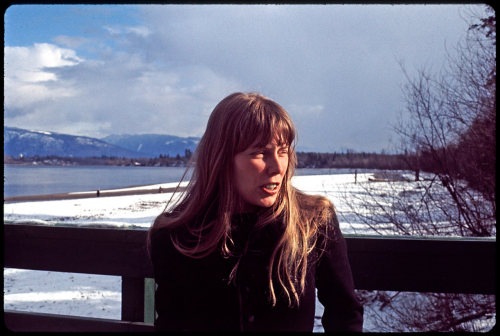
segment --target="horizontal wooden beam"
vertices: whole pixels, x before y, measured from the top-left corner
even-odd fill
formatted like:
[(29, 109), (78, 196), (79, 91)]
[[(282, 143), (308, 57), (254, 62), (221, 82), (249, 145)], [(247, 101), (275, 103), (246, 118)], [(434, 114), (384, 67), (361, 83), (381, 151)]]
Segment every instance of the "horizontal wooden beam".
[[(495, 239), (406, 237), (401, 236), (393, 237), (380, 236), (369, 237), (346, 235), (349, 259), (357, 289), (480, 294), (495, 294)], [(115, 275), (136, 278), (154, 278), (152, 266), (146, 252), (145, 244), (147, 231), (101, 228), (53, 227), (30, 225), (4, 224), (4, 267), (94, 274)]]
[[(495, 239), (416, 237), (361, 236), (345, 235), (356, 289), (450, 293), (495, 294)], [(153, 278), (153, 271), (145, 249), (146, 230), (127, 230), (115, 228), (82, 228), (71, 226), (59, 226), (55, 227), (32, 225), (4, 224), (4, 267), (39, 270), (111, 275), (134, 278), (127, 280), (124, 287), (125, 319), (142, 319), (144, 308), (144, 283), (139, 278)], [(153, 324), (148, 323), (4, 310), (4, 319), (6, 327), (13, 331), (58, 331), (145, 332), (154, 331)], [(138, 290), (128, 288), (139, 281), (141, 285)]]
[(117, 320), (94, 318), (72, 316), (51, 314), (15, 311), (11, 310), (4, 310), (4, 324), (10, 331), (21, 332), (154, 332), (154, 325), (149, 323), (123, 321)]
[(454, 238), (398, 237), (361, 237), (347, 236), (348, 254), (356, 289), (423, 292), (477, 294), (495, 294), (495, 239)]
[(4, 267), (37, 270), (41, 270), (121, 276), (136, 278), (154, 278), (152, 266), (146, 251), (146, 237), (147, 231), (134, 229), (123, 230), (118, 228), (83, 228), (71, 226), (55, 226), (55, 227), (35, 225), (4, 224)]

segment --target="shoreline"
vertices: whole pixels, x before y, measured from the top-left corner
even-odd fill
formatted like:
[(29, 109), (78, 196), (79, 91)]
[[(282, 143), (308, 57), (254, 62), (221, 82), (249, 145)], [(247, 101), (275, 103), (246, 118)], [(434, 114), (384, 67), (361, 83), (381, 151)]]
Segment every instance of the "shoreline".
[[(186, 186), (189, 181), (182, 181), (180, 186), (178, 186), (179, 182), (173, 182), (150, 184), (138, 185), (99, 190), (99, 196), (98, 194), (98, 190), (92, 190), (72, 192), (48, 194), (13, 196), (4, 196), (4, 204), (23, 202), (52, 201), (59, 200), (67, 200), (76, 199), (123, 196), (140, 195), (164, 193), (172, 193), (176, 191), (181, 192), (186, 191)], [(311, 174), (297, 174), (293, 177), (307, 178), (315, 176), (322, 176), (337, 177), (351, 175), (353, 176), (352, 180), (355, 181), (355, 174), (347, 172), (340, 174), (327, 174), (323, 175)], [(369, 180), (367, 175), (371, 175), (374, 173), (367, 173), (362, 171), (357, 174), (359, 181), (364, 180)]]
[[(4, 197), (4, 203), (28, 202), (41, 201), (63, 200), (89, 198), (110, 197), (119, 196), (140, 195), (147, 194), (170, 193), (174, 192), (177, 188), (175, 187), (169, 187), (165, 188), (159, 187), (160, 188), (155, 188), (123, 190), (124, 188), (109, 189), (100, 191), (98, 197), (97, 190), (94, 192), (79, 192), (48, 194), (39, 195), (21, 196)], [(187, 188), (182, 186), (176, 191), (182, 192)], [(136, 186), (128, 188), (136, 188), (142, 186)], [(142, 187), (149, 186), (146, 185)]]

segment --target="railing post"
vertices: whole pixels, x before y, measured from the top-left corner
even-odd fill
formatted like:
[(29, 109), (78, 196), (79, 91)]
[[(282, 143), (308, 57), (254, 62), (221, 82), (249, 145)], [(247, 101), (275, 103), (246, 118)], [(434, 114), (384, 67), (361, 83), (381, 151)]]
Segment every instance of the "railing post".
[(145, 278), (122, 277), (122, 320), (125, 321), (140, 322), (144, 322), (145, 293)]
[(144, 318), (144, 322), (147, 323), (154, 323), (155, 319), (155, 315), (154, 298), (155, 288), (156, 284), (154, 279), (152, 278), (146, 278), (145, 281), (145, 295)]

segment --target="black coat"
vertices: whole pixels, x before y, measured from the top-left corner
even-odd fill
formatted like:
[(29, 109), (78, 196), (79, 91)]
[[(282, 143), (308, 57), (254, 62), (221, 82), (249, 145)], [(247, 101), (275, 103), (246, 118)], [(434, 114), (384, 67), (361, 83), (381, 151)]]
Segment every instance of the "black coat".
[[(236, 278), (236, 285), (232, 283), (228, 284), (229, 275), (237, 261), (237, 257), (224, 258), (218, 251), (204, 258), (196, 259), (185, 256), (176, 250), (171, 241), (169, 230), (164, 228), (153, 231), (151, 253), (157, 287), (155, 295), (155, 306), (158, 317), (155, 322), (156, 331), (313, 331), (316, 299), (315, 286), (318, 291), (318, 298), (325, 308), (322, 321), (325, 331), (362, 331), (363, 317), (363, 308), (355, 296), (352, 276), (347, 257), (345, 240), (341, 234), (335, 214), (330, 224), (338, 239), (327, 239), (325, 251), (318, 260), (319, 248), (308, 255), (308, 268), (305, 291), (300, 300), (300, 305), (290, 308), (278, 282), (273, 281), (277, 296), (277, 302), (274, 308), (268, 299), (269, 291), (267, 269), (270, 253), (280, 232), (279, 225), (267, 226), (255, 237), (250, 238), (247, 251), (241, 259)], [(241, 252), (253, 225), (257, 220), (257, 214), (236, 215), (233, 220), (233, 237), (237, 251)], [(321, 246), (321, 234), (317, 246)]]

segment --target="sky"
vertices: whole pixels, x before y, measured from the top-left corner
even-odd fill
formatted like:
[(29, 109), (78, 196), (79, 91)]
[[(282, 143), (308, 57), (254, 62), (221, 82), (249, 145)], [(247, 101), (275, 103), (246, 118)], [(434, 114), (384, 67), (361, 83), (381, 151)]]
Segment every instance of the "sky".
[(407, 81), (399, 63), (403, 62), (411, 76), (422, 66), (436, 71), (443, 67), (446, 55), (466, 33), (468, 26), (465, 13), (479, 6), (446, 5), (13, 5), (4, 12), (4, 125), (8, 126), (101, 138), (111, 134), (163, 134), (202, 137), (211, 112), (218, 102), (233, 92), (258, 92), (276, 101), (290, 113), (298, 132), (297, 150), (324, 152), (352, 150), (359, 152), (390, 152), (398, 136), (391, 130), (400, 113), (404, 113), (401, 86)]

